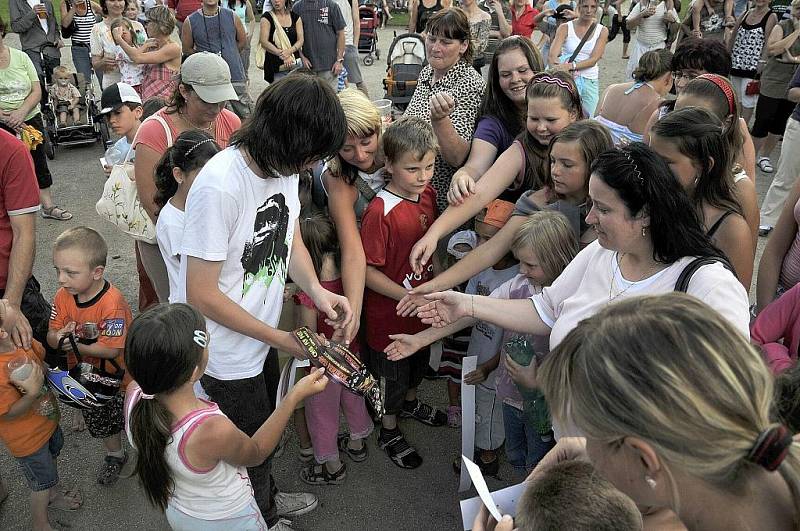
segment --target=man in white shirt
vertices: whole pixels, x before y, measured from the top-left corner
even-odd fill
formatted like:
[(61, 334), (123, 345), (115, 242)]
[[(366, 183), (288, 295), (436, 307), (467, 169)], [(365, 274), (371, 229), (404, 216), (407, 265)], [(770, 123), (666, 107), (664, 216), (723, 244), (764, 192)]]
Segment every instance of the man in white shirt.
[[(312, 299), (321, 313), (326, 314), (336, 329), (345, 326), (353, 316), (347, 299), (322, 288), (300, 234), (299, 221), (298, 173), (338, 151), (343, 144), (347, 128), (344, 113), (333, 91), (321, 79), (300, 73), (274, 83), (261, 95), (256, 111), (232, 139), (231, 146), (213, 157), (198, 174), (187, 198), (180, 278), (185, 279), (185, 299), (205, 315), (210, 336), (208, 365), (201, 381), (204, 390), (237, 427), (252, 437), (273, 411), (275, 399), (267, 390), (275, 386), (270, 372), (263, 371), (268, 355), (277, 356), (271, 346), (291, 353), (304, 360), (303, 351), (290, 332), (276, 330), (283, 303), (283, 291), (287, 275)], [(256, 500), (270, 529), (291, 530), (290, 522), (279, 517), (304, 514), (318, 505), (315, 495), (304, 493), (278, 493), (271, 478), (271, 458), (262, 465), (248, 469)], [(236, 98), (231, 86), (218, 88), (230, 91), (229, 97)]]

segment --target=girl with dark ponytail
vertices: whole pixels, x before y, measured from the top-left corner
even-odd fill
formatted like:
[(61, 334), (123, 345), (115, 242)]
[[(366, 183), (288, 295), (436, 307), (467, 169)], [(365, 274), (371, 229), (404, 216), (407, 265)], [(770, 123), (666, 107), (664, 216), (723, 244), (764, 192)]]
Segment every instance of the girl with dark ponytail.
[(210, 340), (202, 314), (187, 304), (158, 305), (138, 316), (133, 322), (126, 338), (125, 361), (134, 380), (127, 389), (125, 407), (127, 437), (139, 453), (136, 472), (147, 497), (152, 504), (165, 512), (172, 529), (209, 529), (216, 521), (227, 529), (251, 529), (254, 524), (266, 525), (255, 501), (245, 467), (260, 465), (277, 445), (286, 424), (298, 402), (323, 390), (328, 382), (322, 370), (315, 370), (296, 384), (275, 411), (251, 438), (242, 432), (221, 412), (216, 404), (196, 397), (193, 387), (203, 374), (208, 360), (208, 344)]
[(172, 146), (167, 149), (156, 167), (155, 175), (156, 191), (154, 201), (159, 209), (156, 225), (156, 235), (158, 246), (165, 263), (169, 282), (169, 302), (174, 301), (178, 293), (180, 264), (180, 251), (185, 222), (184, 215), (187, 196), (196, 176), (207, 162), (221, 150), (211, 136), (201, 130), (188, 130), (179, 135)]

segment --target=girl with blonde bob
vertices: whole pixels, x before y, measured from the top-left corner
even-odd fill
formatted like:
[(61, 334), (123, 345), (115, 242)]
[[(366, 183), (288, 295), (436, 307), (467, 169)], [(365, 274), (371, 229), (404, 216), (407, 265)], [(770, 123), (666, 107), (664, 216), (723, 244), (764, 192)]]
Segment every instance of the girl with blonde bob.
[(587, 456), (597, 470), (642, 507), (668, 507), (690, 529), (797, 529), (800, 524), (800, 445), (784, 425), (773, 422), (773, 379), (759, 355), (730, 323), (699, 300), (677, 292), (664, 295), (632, 298), (610, 305), (574, 328), (539, 368), (538, 379), (556, 423), (574, 426), (586, 439), (564, 439), (542, 462), (542, 468), (564, 459)]
[(366, 260), (359, 233), (361, 215), (369, 202), (385, 184), (384, 171), (384, 158), (381, 146), (382, 123), (380, 113), (373, 103), (358, 89), (352, 88), (339, 92), (338, 97), (346, 116), (347, 126), (347, 135), (343, 146), (327, 163), (319, 180), (315, 179), (314, 187), (320, 192), (314, 195), (317, 206), (327, 208), (336, 228), (341, 251), (341, 266), (344, 294), (351, 303), (355, 317), (345, 331), (345, 341), (352, 341), (358, 328), (365, 284)]

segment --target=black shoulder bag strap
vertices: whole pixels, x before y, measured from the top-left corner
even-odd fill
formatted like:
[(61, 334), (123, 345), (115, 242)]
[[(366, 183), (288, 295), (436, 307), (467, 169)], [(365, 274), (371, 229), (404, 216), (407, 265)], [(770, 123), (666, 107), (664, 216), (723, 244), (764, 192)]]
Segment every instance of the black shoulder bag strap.
[(597, 26), (597, 22), (594, 22), (588, 29), (571, 56), (566, 63), (572, 63), (580, 52), (582, 48), (594, 32)]
[(674, 289), (674, 291), (686, 293), (693, 274), (702, 267), (708, 265), (718, 262), (735, 275), (735, 271), (728, 259), (722, 256), (709, 256), (696, 258), (686, 265), (676, 282)]

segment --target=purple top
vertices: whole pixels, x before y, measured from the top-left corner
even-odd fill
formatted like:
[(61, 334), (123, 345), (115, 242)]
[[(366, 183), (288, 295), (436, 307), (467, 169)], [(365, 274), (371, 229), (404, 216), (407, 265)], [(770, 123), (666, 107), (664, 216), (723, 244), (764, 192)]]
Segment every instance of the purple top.
[(514, 137), (508, 131), (498, 118), (488, 115), (481, 118), (477, 125), (473, 138), (483, 140), (497, 147), (497, 156), (504, 152), (513, 143)]

